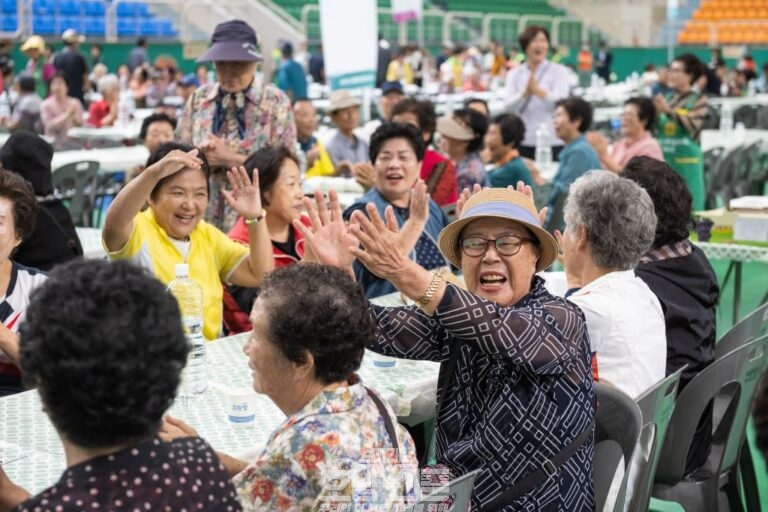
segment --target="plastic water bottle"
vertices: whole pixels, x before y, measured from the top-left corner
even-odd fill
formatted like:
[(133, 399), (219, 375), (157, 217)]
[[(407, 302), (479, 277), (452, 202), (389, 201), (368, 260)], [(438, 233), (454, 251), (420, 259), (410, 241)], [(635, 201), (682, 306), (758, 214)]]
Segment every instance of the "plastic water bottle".
[(0, 119), (9, 119), (11, 114), (10, 109), (10, 105), (8, 95), (6, 91), (2, 91), (0, 94)]
[(117, 124), (122, 127), (129, 125), (131, 116), (134, 110), (134, 102), (133, 97), (130, 91), (125, 90), (120, 93), (120, 97), (118, 105), (118, 117)]
[(545, 173), (548, 171), (552, 164), (552, 153), (551, 142), (548, 129), (545, 123), (541, 123), (536, 131), (535, 163), (539, 170)]
[(170, 282), (167, 289), (172, 293), (179, 303), (184, 331), (190, 346), (187, 364), (182, 374), (182, 380), (178, 395), (184, 398), (192, 398), (202, 394), (207, 387), (206, 366), (206, 353), (205, 340), (203, 336), (203, 288), (189, 277), (189, 268), (187, 264), (176, 264), (175, 269), (175, 279)]
[(725, 135), (730, 134), (733, 128), (734, 119), (733, 118), (733, 109), (731, 104), (726, 100), (722, 105), (720, 113), (720, 132)]

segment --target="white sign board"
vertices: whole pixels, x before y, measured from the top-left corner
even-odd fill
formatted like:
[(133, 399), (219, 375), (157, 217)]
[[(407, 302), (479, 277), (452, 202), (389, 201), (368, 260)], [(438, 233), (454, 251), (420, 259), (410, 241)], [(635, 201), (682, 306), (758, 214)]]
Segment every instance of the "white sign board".
[(423, 0), (392, 0), (392, 4), (393, 20), (397, 23), (402, 23), (414, 20), (418, 20), (422, 19), (423, 11)]
[(358, 89), (373, 88), (375, 84), (378, 52), (378, 20), (376, 0), (320, 0), (320, 18), (326, 79), (332, 90), (343, 89)]

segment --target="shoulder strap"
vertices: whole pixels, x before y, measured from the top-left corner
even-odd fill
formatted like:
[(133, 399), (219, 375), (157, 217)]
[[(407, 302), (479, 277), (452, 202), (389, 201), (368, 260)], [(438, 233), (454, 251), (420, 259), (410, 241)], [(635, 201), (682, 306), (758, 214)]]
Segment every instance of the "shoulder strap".
[(58, 221), (44, 205), (40, 205), (39, 210), (41, 210), (47, 215), (57, 228), (62, 235), (66, 241), (69, 248), (73, 251), (75, 255), (82, 256), (83, 254), (82, 250), (79, 249), (78, 244), (75, 239), (70, 236), (64, 229)]
[(397, 454), (398, 462), (401, 462), (399, 450), (399, 444), (397, 438), (394, 424), (388, 411), (381, 400), (378, 395), (369, 388), (365, 387), (367, 393), (375, 404), (385, 422), (385, 425), (392, 444)]
[(574, 455), (589, 438), (594, 430), (594, 420), (569, 444), (554, 456), (550, 459), (545, 461), (539, 468), (527, 474), (523, 478), (487, 504), (481, 508), (480, 512), (500, 510), (516, 501), (517, 499), (531, 491), (540, 484), (556, 475), (563, 464)]
[[(453, 374), (459, 354), (459, 350), (451, 344), (449, 344), (449, 358), (445, 368), (445, 371), (438, 382), (438, 388), (440, 389), (440, 393), (437, 399), (436, 418), (439, 414), (443, 404), (448, 387), (451, 383)], [(421, 459), (419, 463), (420, 467), (426, 466), (430, 450), (437, 426), (435, 424), (435, 428), (431, 431), (425, 451), (422, 455)]]
[[(529, 95), (519, 110), (518, 109), (517, 116), (522, 115), (529, 105), (532, 99), (532, 95)], [(545, 74), (548, 69), (550, 65), (550, 61), (546, 61), (546, 63), (536, 80), (537, 84)]]
[(436, 164), (433, 168), (432, 172), (429, 176), (426, 184), (427, 186), (427, 193), (432, 194), (435, 189), (447, 166), (449, 162), (445, 161), (441, 161)]

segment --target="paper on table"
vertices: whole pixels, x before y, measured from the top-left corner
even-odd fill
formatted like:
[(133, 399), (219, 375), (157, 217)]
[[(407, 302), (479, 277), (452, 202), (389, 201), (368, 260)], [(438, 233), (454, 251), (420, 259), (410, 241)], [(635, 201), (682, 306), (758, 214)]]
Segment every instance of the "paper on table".
[(729, 200), (729, 209), (752, 210), (756, 210), (760, 211), (764, 210), (768, 210), (768, 196), (745, 196)]

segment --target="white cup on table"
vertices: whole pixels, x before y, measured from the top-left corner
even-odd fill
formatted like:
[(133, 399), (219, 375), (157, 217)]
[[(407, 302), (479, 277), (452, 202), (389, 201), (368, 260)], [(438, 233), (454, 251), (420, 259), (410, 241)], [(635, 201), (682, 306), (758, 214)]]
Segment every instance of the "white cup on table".
[(227, 388), (226, 395), (226, 417), (229, 425), (240, 427), (253, 425), (255, 422), (257, 399), (257, 395), (253, 389), (246, 387)]

